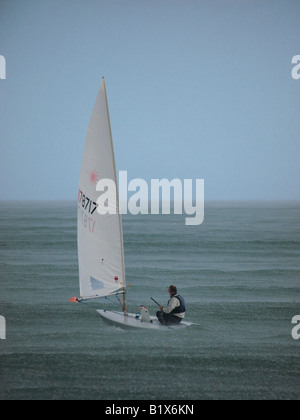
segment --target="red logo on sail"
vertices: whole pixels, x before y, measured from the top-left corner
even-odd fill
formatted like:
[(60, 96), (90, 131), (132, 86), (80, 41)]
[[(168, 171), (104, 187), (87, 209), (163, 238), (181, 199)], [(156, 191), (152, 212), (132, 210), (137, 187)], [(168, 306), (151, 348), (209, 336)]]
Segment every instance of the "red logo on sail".
[(117, 284), (118, 281), (118, 275), (117, 277), (116, 275), (114, 279)]
[(94, 169), (93, 168), (90, 172), (86, 170), (87, 174), (88, 172), (90, 182), (93, 184), (97, 184), (97, 183), (99, 180), (99, 176), (98, 172)]

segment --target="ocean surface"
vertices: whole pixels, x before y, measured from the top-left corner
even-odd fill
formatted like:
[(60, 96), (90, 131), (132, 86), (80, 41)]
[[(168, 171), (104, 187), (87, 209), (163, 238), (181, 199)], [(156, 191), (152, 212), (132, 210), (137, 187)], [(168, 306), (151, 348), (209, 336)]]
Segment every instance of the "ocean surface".
[(103, 300), (86, 305), (68, 303), (70, 296), (79, 296), (76, 232), (77, 204), (72, 202), (0, 202), (0, 314), (6, 318), (6, 340), (0, 340), (0, 399), (28, 399), (163, 400), (242, 399), (300, 399), (300, 341), (292, 338), (292, 318), (300, 313), (300, 203), (206, 203), (204, 224), (197, 226), (184, 226), (184, 216), (124, 216), (123, 223), (127, 281), (130, 285), (127, 296), (129, 311), (136, 312), (141, 304), (146, 305), (154, 315), (157, 309), (150, 297), (166, 304), (168, 286), (174, 283), (185, 298), (188, 308), (186, 319), (197, 324), (184, 330), (162, 332), (143, 330), (125, 330), (108, 324), (94, 310), (100, 308), (117, 309), (114, 302)]

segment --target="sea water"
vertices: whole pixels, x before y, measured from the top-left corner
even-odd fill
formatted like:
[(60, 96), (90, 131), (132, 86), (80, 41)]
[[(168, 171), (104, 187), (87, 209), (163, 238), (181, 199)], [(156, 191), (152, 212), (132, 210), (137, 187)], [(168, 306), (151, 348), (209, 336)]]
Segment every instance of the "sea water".
[(196, 324), (192, 327), (179, 331), (126, 330), (107, 324), (95, 310), (99, 308), (118, 309), (117, 299), (94, 302), (89, 305), (68, 303), (70, 296), (78, 296), (78, 272), (76, 234), (76, 202), (0, 202), (0, 315), (6, 320), (6, 338), (0, 341), (0, 399), (182, 400), (221, 399), (298, 399), (300, 395), (300, 341), (292, 338), (292, 318), (300, 313), (300, 203), (206, 203), (204, 224), (197, 226), (185, 226), (184, 216), (127, 216), (123, 218), (127, 283), (131, 285), (127, 292), (128, 310), (135, 312), (144, 304), (154, 315), (158, 307), (150, 300), (151, 296), (164, 305), (168, 300), (168, 285), (175, 284), (187, 303), (186, 319)]

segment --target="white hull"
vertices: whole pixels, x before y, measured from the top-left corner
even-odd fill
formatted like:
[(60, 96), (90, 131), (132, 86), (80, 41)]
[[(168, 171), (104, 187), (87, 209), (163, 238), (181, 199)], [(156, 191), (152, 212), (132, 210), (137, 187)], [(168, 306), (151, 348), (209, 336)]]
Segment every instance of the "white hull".
[(142, 322), (141, 319), (136, 317), (137, 314), (129, 313), (126, 317), (123, 312), (111, 311), (103, 310), (101, 309), (96, 311), (106, 320), (116, 325), (127, 328), (139, 328), (157, 330), (179, 330), (193, 325), (194, 324), (186, 321), (182, 321), (179, 325), (165, 326), (161, 325), (156, 317), (150, 316), (151, 322)]

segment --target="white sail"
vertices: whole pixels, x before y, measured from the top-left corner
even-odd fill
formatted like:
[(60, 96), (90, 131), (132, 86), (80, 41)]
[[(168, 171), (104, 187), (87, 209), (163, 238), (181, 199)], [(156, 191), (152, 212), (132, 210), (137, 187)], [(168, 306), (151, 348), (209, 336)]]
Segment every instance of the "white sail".
[[(79, 269), (80, 291), (80, 299), (87, 299), (106, 296), (121, 291), (125, 291), (125, 275), (124, 262), (123, 239), (121, 217), (119, 213), (117, 178), (113, 145), (104, 79), (103, 78), (94, 107), (87, 131), (79, 182), (78, 201), (78, 236), (77, 234)], [(116, 195), (112, 196), (109, 201), (116, 203), (116, 214), (100, 215), (97, 211), (97, 200), (101, 193), (96, 190), (97, 182), (102, 179), (109, 179), (115, 182), (116, 188)]]

